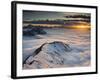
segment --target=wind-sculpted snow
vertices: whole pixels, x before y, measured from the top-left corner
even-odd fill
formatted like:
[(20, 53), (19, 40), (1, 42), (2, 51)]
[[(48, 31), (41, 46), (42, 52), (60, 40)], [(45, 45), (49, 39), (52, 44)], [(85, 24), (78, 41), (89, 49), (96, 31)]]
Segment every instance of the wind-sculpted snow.
[(47, 29), (45, 30), (47, 34), (45, 35), (37, 35), (33, 37), (25, 37), (24, 35), (23, 40), (23, 69), (34, 69), (51, 68), (58, 68), (62, 67), (60, 68), (67, 67), (76, 67), (80, 66), (78, 67), (90, 66), (91, 61), (90, 46), (90, 32), (88, 31), (74, 30), (68, 29), (70, 30), (62, 29), (53, 29), (47, 30)]

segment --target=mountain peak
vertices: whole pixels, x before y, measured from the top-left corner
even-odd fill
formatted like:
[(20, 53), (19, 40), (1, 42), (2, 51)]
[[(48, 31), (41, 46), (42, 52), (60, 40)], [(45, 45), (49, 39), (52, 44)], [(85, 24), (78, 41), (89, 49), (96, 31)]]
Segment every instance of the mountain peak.
[(86, 57), (83, 58), (81, 55), (82, 55), (82, 52), (80, 50), (76, 49), (72, 49), (72, 47), (68, 46), (70, 45), (64, 42), (58, 41), (52, 41), (54, 42), (45, 43), (43, 44), (34, 51), (32, 55), (28, 56), (24, 62), (23, 65), (25, 69), (34, 69), (49, 68), (62, 67), (60, 66), (65, 67), (70, 66), (81, 65), (79, 64), (83, 62), (81, 61), (84, 61)]

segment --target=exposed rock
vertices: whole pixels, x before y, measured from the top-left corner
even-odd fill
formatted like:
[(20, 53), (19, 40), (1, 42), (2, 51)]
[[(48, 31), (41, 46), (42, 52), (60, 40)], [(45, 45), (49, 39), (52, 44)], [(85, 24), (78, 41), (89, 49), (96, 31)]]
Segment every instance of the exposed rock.
[(23, 36), (33, 36), (37, 34), (46, 34), (46, 32), (42, 29), (44, 28), (39, 27), (35, 27), (31, 25), (30, 25), (23, 27)]

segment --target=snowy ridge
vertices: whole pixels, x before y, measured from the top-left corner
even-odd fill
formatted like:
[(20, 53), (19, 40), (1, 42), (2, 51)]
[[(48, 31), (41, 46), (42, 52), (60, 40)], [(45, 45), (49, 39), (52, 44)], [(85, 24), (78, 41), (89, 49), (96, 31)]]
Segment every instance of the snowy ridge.
[[(23, 63), (23, 68), (26, 69), (34, 69), (49, 68), (53, 68), (62, 67), (79, 66), (77, 65), (82, 66), (87, 66), (91, 63), (88, 61), (87, 63), (88, 58), (89, 59), (91, 58), (87, 56), (88, 54), (88, 52), (86, 52), (85, 53), (83, 49), (82, 50), (74, 47), (70, 45), (65, 42), (61, 41), (52, 41), (54, 42), (44, 43), (40, 46), (34, 50), (34, 52), (25, 59)], [(83, 51), (84, 53), (84, 54), (83, 56)]]

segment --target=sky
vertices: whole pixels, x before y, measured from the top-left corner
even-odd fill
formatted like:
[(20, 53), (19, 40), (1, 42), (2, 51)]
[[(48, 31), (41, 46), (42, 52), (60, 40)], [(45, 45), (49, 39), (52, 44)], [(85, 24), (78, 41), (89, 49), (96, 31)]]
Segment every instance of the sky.
[[(82, 13), (68, 12), (58, 12), (44, 11), (30, 11), (26, 10), (28, 11), (24, 10), (23, 11), (23, 19), (24, 21), (31, 20), (45, 20), (49, 19), (50, 20), (63, 19), (65, 20), (70, 19), (76, 20), (77, 19), (81, 19), (79, 20), (84, 19), (83, 17), (72, 17), (78, 15), (82, 15), (89, 16), (90, 18), (90, 14), (88, 13)], [(68, 17), (69, 15), (70, 17), (69, 19)], [(66, 17), (67, 16), (67, 19)], [(85, 18), (85, 19), (86, 19), (87, 18)]]

